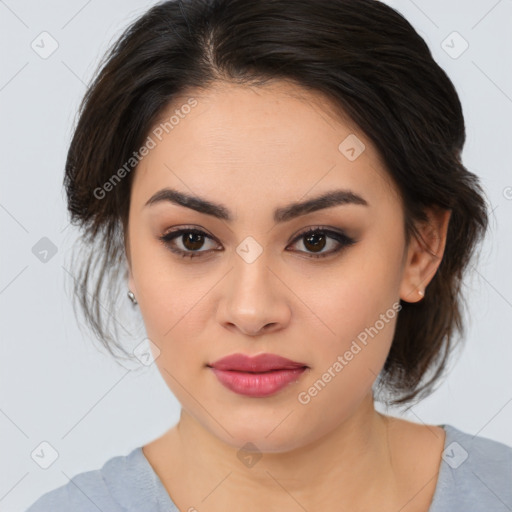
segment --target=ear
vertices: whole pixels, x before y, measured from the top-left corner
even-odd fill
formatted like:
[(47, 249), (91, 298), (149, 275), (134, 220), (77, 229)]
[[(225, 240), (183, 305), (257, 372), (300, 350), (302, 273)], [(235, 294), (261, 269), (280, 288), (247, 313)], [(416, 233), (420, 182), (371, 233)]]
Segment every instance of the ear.
[(428, 221), (416, 224), (420, 237), (412, 236), (407, 250), (400, 289), (400, 298), (407, 302), (417, 302), (423, 298), (427, 286), (434, 276), (441, 262), (445, 249), (448, 226), (452, 211), (435, 206), (426, 209)]

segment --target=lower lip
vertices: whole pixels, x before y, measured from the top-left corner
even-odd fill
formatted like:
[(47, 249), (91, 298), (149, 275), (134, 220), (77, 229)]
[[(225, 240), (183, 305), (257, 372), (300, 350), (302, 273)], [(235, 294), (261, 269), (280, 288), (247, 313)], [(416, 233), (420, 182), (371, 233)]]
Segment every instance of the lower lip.
[(292, 382), (298, 380), (306, 369), (306, 367), (294, 369), (285, 369), (262, 373), (254, 373), (238, 371), (212, 369), (219, 381), (227, 388), (236, 393), (247, 396), (256, 397), (264, 397), (272, 395), (278, 392)]

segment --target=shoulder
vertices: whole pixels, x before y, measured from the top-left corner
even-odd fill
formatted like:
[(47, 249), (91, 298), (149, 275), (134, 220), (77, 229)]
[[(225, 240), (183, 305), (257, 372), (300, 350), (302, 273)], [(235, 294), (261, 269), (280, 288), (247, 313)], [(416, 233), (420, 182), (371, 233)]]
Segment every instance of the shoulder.
[(493, 512), (505, 511), (509, 512), (512, 508), (512, 447), (500, 442), (482, 436), (474, 435), (464, 432), (450, 425), (442, 425), (446, 432), (445, 448), (443, 452), (436, 490), (429, 512), (440, 512), (463, 509), (467, 512), (476, 512), (493, 510)]
[(129, 454), (116, 456), (106, 461), (100, 469), (83, 472), (76, 475), (67, 483), (44, 494), (28, 508), (26, 512), (85, 512), (103, 510), (111, 512), (119, 512), (129, 510), (133, 507), (143, 509), (148, 502), (144, 500), (144, 490), (151, 490), (147, 485), (148, 474), (141, 458), (143, 456), (140, 447), (132, 450)]

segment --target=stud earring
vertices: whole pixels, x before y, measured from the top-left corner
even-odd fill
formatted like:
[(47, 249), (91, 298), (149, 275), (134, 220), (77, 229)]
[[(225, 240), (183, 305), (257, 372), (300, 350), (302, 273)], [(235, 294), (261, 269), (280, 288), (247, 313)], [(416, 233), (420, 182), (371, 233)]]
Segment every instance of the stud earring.
[(131, 290), (130, 289), (127, 293), (127, 294), (133, 305), (139, 304), (138, 303), (136, 299), (135, 296)]
[(424, 297), (425, 293), (424, 295), (424, 291), (420, 290), (418, 290), (418, 294), (422, 297)]

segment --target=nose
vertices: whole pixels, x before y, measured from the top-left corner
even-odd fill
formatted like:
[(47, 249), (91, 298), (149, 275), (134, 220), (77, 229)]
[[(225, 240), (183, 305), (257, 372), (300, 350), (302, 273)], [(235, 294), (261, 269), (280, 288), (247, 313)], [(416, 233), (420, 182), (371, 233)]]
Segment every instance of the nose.
[(285, 328), (290, 321), (291, 311), (289, 300), (291, 293), (289, 289), (275, 270), (269, 267), (267, 259), (262, 255), (250, 264), (237, 256), (234, 260), (234, 267), (226, 278), (222, 288), (222, 295), (217, 312), (217, 319), (221, 325), (230, 330), (237, 330), (249, 336), (257, 336), (263, 334), (268, 334)]

